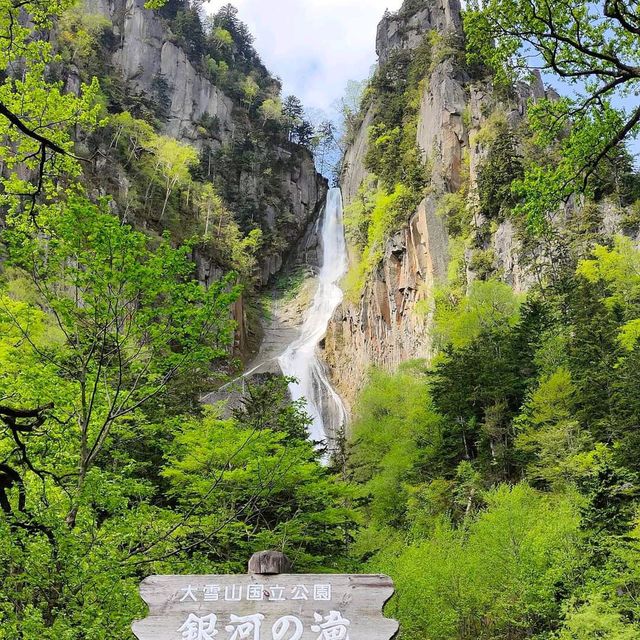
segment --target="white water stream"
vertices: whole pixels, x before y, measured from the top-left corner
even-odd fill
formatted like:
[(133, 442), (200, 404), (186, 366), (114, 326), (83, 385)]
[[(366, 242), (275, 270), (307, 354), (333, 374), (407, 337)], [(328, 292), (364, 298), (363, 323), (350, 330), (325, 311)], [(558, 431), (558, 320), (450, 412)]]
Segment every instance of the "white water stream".
[(329, 191), (321, 231), (323, 259), (318, 279), (318, 287), (312, 304), (307, 313), (299, 336), (278, 359), (281, 369), (286, 376), (294, 377), (299, 381), (290, 385), (290, 391), (294, 400), (305, 399), (307, 411), (313, 421), (310, 427), (310, 438), (315, 441), (326, 441), (336, 437), (346, 421), (346, 411), (342, 401), (331, 385), (326, 367), (317, 357), (317, 348), (324, 337), (331, 317), (343, 298), (343, 292), (337, 284), (346, 272), (347, 264), (346, 245), (344, 235), (342, 200), (340, 189), (334, 188)]

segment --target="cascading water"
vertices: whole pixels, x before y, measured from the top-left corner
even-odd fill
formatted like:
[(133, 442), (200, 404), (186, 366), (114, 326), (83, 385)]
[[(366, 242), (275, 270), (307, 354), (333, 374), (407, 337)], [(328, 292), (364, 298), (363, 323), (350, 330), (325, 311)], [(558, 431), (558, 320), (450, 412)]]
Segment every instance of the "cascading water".
[(346, 271), (347, 265), (346, 245), (344, 235), (342, 200), (340, 188), (329, 190), (321, 232), (323, 256), (322, 265), (318, 278), (318, 287), (312, 304), (308, 311), (299, 337), (291, 343), (278, 360), (284, 374), (299, 381), (290, 385), (290, 391), (294, 400), (304, 399), (308, 413), (313, 421), (310, 430), (310, 438), (315, 441), (332, 441), (346, 422), (346, 411), (342, 401), (331, 385), (326, 367), (317, 356), (317, 348), (324, 337), (331, 317), (343, 298), (343, 292), (337, 284)]

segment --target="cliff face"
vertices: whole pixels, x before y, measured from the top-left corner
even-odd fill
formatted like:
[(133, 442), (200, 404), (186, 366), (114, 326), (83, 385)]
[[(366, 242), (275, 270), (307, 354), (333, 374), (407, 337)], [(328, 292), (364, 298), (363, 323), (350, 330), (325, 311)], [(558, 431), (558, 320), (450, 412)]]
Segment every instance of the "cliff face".
[[(432, 357), (434, 348), (432, 337), (434, 287), (446, 281), (450, 260), (451, 242), (444, 218), (438, 211), (444, 194), (457, 192), (465, 179), (469, 180), (473, 194), (479, 164), (486, 153), (484, 145), (474, 139), (496, 105), (493, 89), (485, 82), (473, 81), (454, 55), (443, 54), (432, 65), (421, 92), (416, 141), (431, 177), (427, 195), (400, 231), (386, 242), (380, 264), (367, 281), (358, 302), (345, 302), (335, 315), (326, 340), (326, 357), (334, 372), (335, 384), (350, 405), (372, 365), (392, 370), (404, 360)], [(389, 61), (391, 54), (400, 50), (411, 52), (419, 47), (429, 32), (435, 32), (438, 39), (459, 48), (464, 41), (460, 0), (425, 0), (421, 2), (409, 2), (395, 15), (386, 15), (378, 27), (377, 50), (381, 66)], [(491, 235), (488, 248), (495, 254), (496, 267), (516, 290), (526, 288), (532, 277), (520, 266), (518, 242), (512, 223), (501, 222)], [(375, 99), (365, 114), (362, 124), (346, 154), (341, 181), (346, 205), (354, 201), (359, 188), (367, 176), (366, 157), (369, 146), (368, 130), (375, 116)], [(544, 95), (544, 87), (540, 85), (518, 87), (516, 98), (505, 107), (509, 121), (520, 121), (529, 98)], [(467, 266), (467, 282), (472, 281), (477, 275)], [(484, 222), (476, 218), (473, 224), (479, 226)]]
[(386, 13), (378, 27), (377, 33), (376, 50), (380, 64), (384, 64), (388, 61), (390, 54), (399, 49), (415, 50), (423, 40), (425, 33), (434, 30), (441, 34), (460, 34), (462, 30), (461, 9), (460, 0), (430, 0), (426, 2), (418, 0), (409, 0), (396, 14)]
[(163, 21), (151, 11), (144, 9), (144, 0), (88, 0), (88, 10), (101, 13), (113, 22), (115, 35), (119, 45), (113, 55), (113, 60), (128, 84), (140, 92), (151, 96), (155, 93), (158, 79), (163, 77), (169, 88), (169, 109), (164, 132), (173, 137), (198, 144), (197, 122), (206, 114), (219, 118), (220, 141), (228, 141), (233, 137), (234, 129), (233, 113), (234, 105), (231, 99), (196, 71), (185, 51), (171, 41)]
[[(166, 102), (167, 108), (162, 127), (165, 134), (192, 145), (210, 154), (223, 146), (240, 143), (247, 134), (246, 113), (240, 113), (236, 103), (194, 66), (186, 52), (177, 44), (165, 21), (153, 11), (144, 8), (144, 0), (85, 0), (87, 11), (105, 16), (113, 25), (113, 41), (112, 62), (128, 89), (155, 100)], [(276, 177), (269, 176), (270, 182), (280, 185), (278, 197), (265, 197), (267, 187), (262, 175), (239, 172), (232, 188), (254, 203), (255, 211), (252, 215), (259, 220), (264, 232), (268, 235), (286, 220), (286, 244), (270, 250), (263, 258), (260, 273), (263, 286), (279, 272), (288, 256), (295, 252), (308, 229), (317, 218), (327, 193), (327, 181), (317, 173), (312, 155), (307, 149), (294, 145), (276, 146), (269, 151), (274, 160), (272, 169)], [(203, 119), (216, 122), (215, 130), (205, 138), (201, 133)], [(201, 274), (216, 274), (216, 264), (200, 264)], [(199, 256), (199, 262), (206, 262), (206, 256)]]
[[(146, 0), (83, 0), (86, 13), (105, 17), (108, 28), (104, 73), (117, 75), (117, 82), (132, 103), (138, 98), (153, 107), (161, 133), (196, 147), (203, 158), (208, 158), (206, 180), (211, 181), (239, 221), (261, 228), (264, 241), (259, 256), (257, 275), (258, 285), (266, 288), (287, 262), (317, 262), (317, 240), (315, 229), (327, 193), (328, 183), (316, 170), (313, 156), (307, 148), (290, 142), (283, 136), (263, 134), (264, 122), (249, 110), (237, 95), (228, 95), (181, 45), (181, 41), (171, 30), (171, 23), (157, 12), (143, 8)], [(236, 334), (236, 352), (245, 358), (255, 351), (261, 334), (257, 319), (248, 314), (247, 299), (240, 299), (232, 311), (238, 326)], [(195, 249), (193, 258), (197, 266), (198, 279), (205, 285), (220, 278), (225, 270), (216, 257), (203, 245)], [(104, 177), (97, 170), (99, 190), (126, 195), (130, 181), (126, 167), (104, 167)], [(79, 84), (79, 80), (72, 77), (68, 84)], [(137, 221), (146, 228), (147, 220)]]

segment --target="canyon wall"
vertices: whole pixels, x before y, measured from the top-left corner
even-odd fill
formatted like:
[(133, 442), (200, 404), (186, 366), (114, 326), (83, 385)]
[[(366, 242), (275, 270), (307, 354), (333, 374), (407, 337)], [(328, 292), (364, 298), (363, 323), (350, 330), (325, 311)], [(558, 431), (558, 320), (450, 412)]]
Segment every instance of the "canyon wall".
[[(409, 2), (396, 14), (386, 14), (378, 28), (377, 49), (380, 64), (386, 63), (395, 50), (414, 51), (432, 31), (453, 50), (433, 63), (428, 78), (423, 84), (418, 117), (417, 140), (425, 167), (429, 167), (431, 177), (427, 195), (405, 225), (386, 242), (381, 262), (367, 281), (358, 301), (345, 301), (334, 317), (325, 342), (325, 356), (334, 373), (334, 382), (348, 404), (352, 405), (371, 365), (393, 370), (403, 361), (419, 358), (430, 358), (434, 352), (433, 334), (434, 288), (447, 280), (451, 247), (445, 221), (438, 208), (443, 196), (458, 191), (464, 179), (469, 179), (473, 194), (479, 164), (487, 150), (475, 137), (499, 102), (489, 82), (472, 80), (454, 52), (462, 48), (464, 40), (460, 0), (427, 0), (421, 3)], [(366, 157), (369, 145), (369, 129), (375, 115), (375, 99), (364, 115), (362, 123), (346, 153), (341, 180), (346, 207), (352, 203), (367, 176)], [(517, 291), (527, 288), (532, 277), (519, 263), (519, 244), (512, 224), (508, 220), (497, 225), (488, 242), (496, 257), (496, 268)], [(546, 91), (540, 82), (518, 87), (513, 99), (499, 105), (512, 123), (521, 119), (529, 99), (544, 96)], [(471, 282), (476, 274), (467, 266), (467, 281)], [(473, 224), (480, 226), (484, 221), (476, 218)]]
[[(172, 33), (169, 22), (155, 11), (144, 8), (145, 0), (84, 0), (87, 13), (104, 16), (110, 24), (109, 65), (118, 76), (127, 94), (140, 96), (157, 104), (167, 104), (159, 125), (162, 133), (192, 145), (211, 158), (221, 148), (241, 147), (263, 123), (250, 118), (246, 108), (240, 108), (238, 101), (214, 84), (180, 45), (179, 39)], [(276, 242), (264, 242), (257, 275), (260, 286), (267, 287), (289, 262), (317, 263), (317, 224), (328, 190), (328, 181), (317, 172), (312, 154), (307, 148), (283, 140), (270, 142), (263, 151), (269, 170), (242, 170), (234, 178), (237, 184), (229, 186), (254, 208), (250, 216), (259, 223), (265, 238), (279, 238)], [(232, 311), (237, 324), (236, 349), (239, 355), (246, 358), (256, 348), (260, 335), (259, 323), (249, 320), (245, 300), (241, 298)], [(203, 246), (193, 252), (200, 281), (207, 284), (222, 277), (223, 269)], [(119, 175), (115, 182), (125, 189), (129, 186), (126, 169), (116, 169)], [(216, 122), (203, 136), (203, 123)], [(232, 211), (237, 203), (227, 201)]]
[[(115, 46), (112, 53), (112, 62), (129, 89), (156, 100), (160, 100), (159, 91), (166, 93), (168, 109), (162, 128), (165, 134), (203, 149), (204, 139), (200, 131), (203, 118), (215, 119), (217, 123), (212, 139), (205, 140), (209, 150), (214, 150), (225, 144), (232, 144), (247, 134), (246, 114), (238, 114), (234, 100), (217, 87), (196, 67), (187, 54), (177, 43), (166, 22), (155, 12), (144, 8), (145, 0), (85, 0), (89, 12), (101, 14), (112, 23)], [(327, 180), (317, 173), (312, 153), (299, 145), (284, 144), (271, 150), (274, 157), (273, 169), (278, 172), (281, 195), (278, 202), (263, 204), (264, 185), (262, 176), (243, 172), (238, 178), (238, 190), (253, 197), (259, 209), (256, 213), (265, 232), (269, 233), (285, 217), (287, 226), (287, 245), (263, 257), (259, 274), (264, 286), (278, 273), (289, 256), (295, 253), (308, 231), (318, 217), (328, 189)], [(216, 273), (216, 264), (201, 265), (201, 273)]]

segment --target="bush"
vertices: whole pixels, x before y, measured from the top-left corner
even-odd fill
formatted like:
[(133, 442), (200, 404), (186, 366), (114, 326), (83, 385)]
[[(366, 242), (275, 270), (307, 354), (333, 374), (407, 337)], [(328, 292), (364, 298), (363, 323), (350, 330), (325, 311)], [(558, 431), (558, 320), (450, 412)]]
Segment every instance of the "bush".
[(458, 237), (465, 235), (467, 233), (471, 223), (472, 217), (470, 209), (462, 192), (445, 194), (439, 202), (436, 214), (444, 218), (446, 222), (448, 231), (451, 236)]
[(382, 259), (384, 245), (394, 232), (403, 226), (415, 209), (415, 203), (409, 190), (402, 184), (398, 184), (390, 194), (379, 185), (375, 191), (371, 191), (373, 185), (369, 184), (362, 188), (357, 199), (345, 210), (345, 225), (347, 236), (360, 251), (359, 261), (352, 266), (343, 283), (343, 287), (348, 298), (352, 300), (357, 299), (367, 279)]
[(395, 557), (382, 554), (372, 562), (372, 568), (389, 573), (396, 581), (397, 595), (387, 609), (387, 615), (400, 619), (404, 640), (470, 640), (496, 638), (526, 639), (545, 631), (561, 613), (557, 595), (563, 586), (575, 579), (581, 561), (576, 549), (580, 522), (576, 500), (571, 496), (546, 497), (523, 484), (513, 487), (502, 486), (486, 494), (488, 509), (466, 530), (455, 530), (443, 522), (427, 541), (406, 547)]

